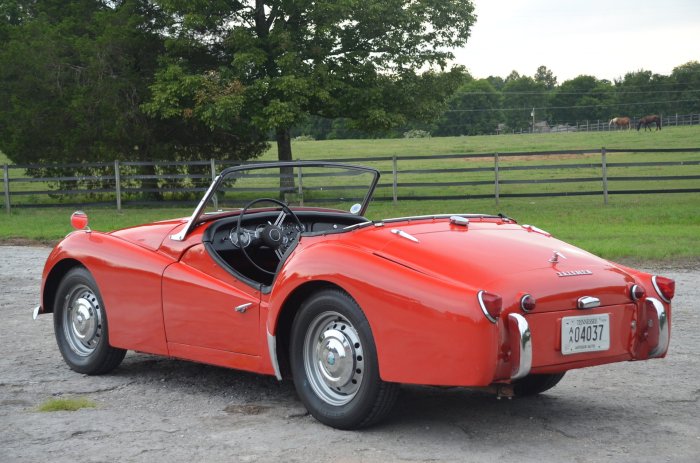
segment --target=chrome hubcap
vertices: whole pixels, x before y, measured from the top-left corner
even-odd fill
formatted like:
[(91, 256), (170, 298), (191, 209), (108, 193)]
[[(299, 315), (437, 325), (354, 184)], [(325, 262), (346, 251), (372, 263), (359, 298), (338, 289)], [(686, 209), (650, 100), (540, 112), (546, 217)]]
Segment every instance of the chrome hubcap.
[(72, 351), (81, 356), (88, 356), (96, 349), (99, 344), (102, 334), (102, 318), (101, 309), (96, 296), (91, 289), (86, 286), (80, 285), (75, 288), (66, 298), (66, 304), (63, 311), (63, 326), (66, 339)]
[(304, 341), (304, 363), (306, 374), (312, 388), (318, 397), (327, 403), (336, 406), (343, 405), (351, 401), (361, 386), (364, 372), (364, 362), (362, 346), (359, 336), (356, 330), (348, 320), (336, 312), (324, 312), (315, 318), (310, 325)]

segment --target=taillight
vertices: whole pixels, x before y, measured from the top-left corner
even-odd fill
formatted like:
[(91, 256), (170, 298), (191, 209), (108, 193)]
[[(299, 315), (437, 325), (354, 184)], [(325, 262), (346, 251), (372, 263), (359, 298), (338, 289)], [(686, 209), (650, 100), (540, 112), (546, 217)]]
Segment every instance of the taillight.
[(536, 299), (532, 296), (529, 294), (523, 295), (520, 301), (520, 306), (522, 310), (526, 312), (530, 312), (535, 309), (536, 303)]
[(631, 288), (630, 292), (630, 296), (633, 301), (637, 301), (644, 298), (645, 294), (645, 291), (643, 287), (638, 285), (633, 285)]
[(484, 314), (491, 322), (496, 323), (502, 309), (502, 300), (501, 296), (481, 290), (477, 295), (480, 306)]
[(658, 276), (652, 276), (652, 282), (654, 287), (656, 291), (662, 299), (666, 302), (671, 302), (671, 300), (675, 294), (675, 281), (669, 278)]

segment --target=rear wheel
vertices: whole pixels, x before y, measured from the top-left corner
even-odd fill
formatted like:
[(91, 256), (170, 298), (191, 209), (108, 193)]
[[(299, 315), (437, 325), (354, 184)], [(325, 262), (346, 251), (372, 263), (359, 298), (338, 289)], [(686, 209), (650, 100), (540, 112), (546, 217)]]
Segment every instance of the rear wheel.
[(59, 349), (64, 359), (70, 368), (77, 372), (92, 375), (104, 374), (116, 368), (124, 358), (126, 350), (109, 346), (107, 317), (98, 287), (91, 274), (85, 268), (79, 267), (71, 270), (65, 275), (58, 288), (54, 306), (54, 330)]
[(564, 372), (556, 374), (532, 374), (513, 382), (513, 388), (515, 396), (523, 397), (536, 395), (552, 388), (558, 384), (564, 376)]
[(302, 305), (293, 323), (292, 330), (290, 363), (296, 389), (302, 401), (313, 416), (324, 424), (341, 429), (355, 429), (371, 425), (382, 419), (391, 411), (398, 393), (398, 385), (384, 382), (380, 379), (375, 345), (367, 319), (357, 303), (348, 295), (340, 290), (328, 289), (316, 293)]

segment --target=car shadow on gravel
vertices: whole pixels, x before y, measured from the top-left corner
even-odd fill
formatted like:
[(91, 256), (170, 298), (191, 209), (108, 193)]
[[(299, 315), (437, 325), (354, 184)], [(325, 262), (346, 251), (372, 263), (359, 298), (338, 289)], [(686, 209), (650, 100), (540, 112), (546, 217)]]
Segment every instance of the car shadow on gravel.
[[(613, 405), (589, 400), (585, 401), (570, 391), (558, 392), (554, 390), (535, 397), (508, 399), (499, 399), (492, 393), (466, 388), (445, 388), (404, 385), (394, 410), (386, 420), (365, 432), (381, 433), (399, 430), (405, 431), (433, 427), (452, 427), (465, 434), (487, 440), (507, 429), (537, 430), (546, 434), (553, 433), (572, 439), (581, 434), (596, 435), (595, 429), (619, 433), (625, 430), (603, 426), (602, 420), (610, 420), (619, 423), (631, 419), (644, 419), (645, 413), (642, 405), (633, 408), (628, 404)], [(304, 416), (303, 406), (297, 397), (293, 383), (287, 380), (279, 382), (274, 377), (156, 356), (130, 353), (121, 366), (109, 375), (113, 380), (155, 395), (164, 390), (173, 395), (211, 399), (224, 403), (217, 411), (238, 415), (256, 415), (263, 414), (289, 418)]]
[(647, 408), (641, 403), (637, 406), (584, 399), (568, 391), (560, 392), (553, 390), (538, 396), (508, 399), (498, 399), (495, 394), (469, 388), (441, 388), (421, 386), (403, 386), (397, 405), (393, 413), (380, 428), (402, 431), (408, 431), (415, 428), (453, 428), (480, 442), (502, 443), (503, 432), (507, 432), (512, 443), (532, 441), (533, 437), (540, 438), (555, 435), (559, 438), (578, 439), (582, 436), (602, 440), (632, 432), (624, 423), (634, 420), (648, 420)]

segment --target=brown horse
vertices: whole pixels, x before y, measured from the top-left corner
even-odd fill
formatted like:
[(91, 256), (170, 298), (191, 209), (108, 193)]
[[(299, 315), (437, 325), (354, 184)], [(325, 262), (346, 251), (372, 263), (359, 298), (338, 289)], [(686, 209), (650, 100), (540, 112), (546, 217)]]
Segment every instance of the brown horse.
[(644, 125), (645, 129), (649, 129), (651, 132), (650, 124), (656, 124), (656, 130), (661, 130), (661, 118), (657, 115), (648, 115), (641, 118), (638, 122), (637, 127), (637, 131), (639, 131), (641, 126)]
[(616, 117), (612, 119), (611, 119), (609, 123), (609, 127), (610, 126), (614, 124), (617, 128), (626, 128), (629, 130), (631, 127), (631, 121), (629, 117)]

